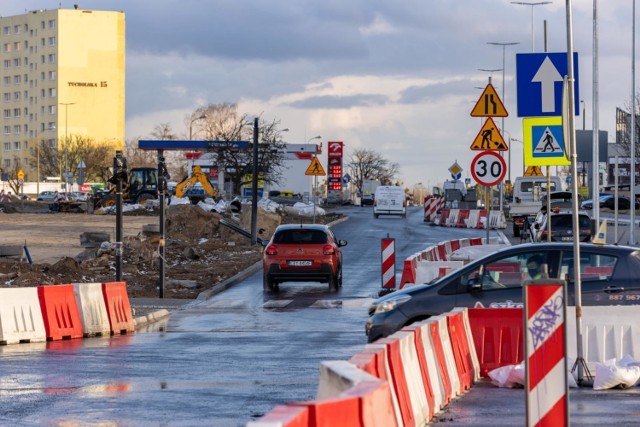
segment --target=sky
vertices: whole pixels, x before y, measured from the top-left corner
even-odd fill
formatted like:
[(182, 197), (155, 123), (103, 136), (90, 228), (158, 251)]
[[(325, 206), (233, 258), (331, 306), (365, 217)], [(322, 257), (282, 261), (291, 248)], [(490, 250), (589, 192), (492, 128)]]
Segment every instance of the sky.
[[(354, 149), (372, 149), (399, 166), (399, 179), (409, 188), (419, 183), (431, 187), (451, 178), (449, 169), (456, 161), (462, 169), (462, 178), (470, 177), (471, 162), (478, 152), (470, 149), (484, 121), (470, 115), (490, 77), (509, 115), (504, 121), (503, 139), (512, 144), (504, 159), (510, 164), (512, 180), (523, 170), (522, 118), (517, 117), (515, 54), (544, 51), (544, 25), (546, 21), (548, 52), (567, 52), (566, 1), (558, 0), (539, 6), (513, 4), (508, 0), (210, 0), (76, 0), (81, 9), (125, 11), (126, 21), (126, 138), (148, 137), (157, 124), (168, 123), (182, 137), (189, 135), (185, 117), (200, 106), (227, 102), (238, 104), (239, 113), (280, 121), (285, 142), (299, 144), (319, 135), (325, 149), (328, 141), (344, 141), (346, 161)], [(632, 1), (598, 1), (598, 81), (600, 130), (608, 131), (608, 142), (615, 141), (615, 109), (629, 107), (632, 90)], [(578, 54), (579, 99), (584, 101), (586, 129), (593, 129), (593, 0), (573, 0), (572, 7), (574, 49)], [(73, 8), (74, 2), (42, 0), (1, 0), (0, 16), (11, 16), (38, 9)], [(520, 43), (503, 48), (487, 42)], [(582, 130), (583, 116), (576, 117), (576, 127)]]

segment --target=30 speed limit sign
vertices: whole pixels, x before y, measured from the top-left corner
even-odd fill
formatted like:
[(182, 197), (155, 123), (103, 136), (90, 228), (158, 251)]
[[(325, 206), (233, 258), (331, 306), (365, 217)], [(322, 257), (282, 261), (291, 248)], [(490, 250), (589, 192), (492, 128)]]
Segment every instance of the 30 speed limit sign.
[(505, 160), (498, 152), (492, 151), (483, 151), (474, 158), (471, 165), (471, 172), (474, 179), (481, 185), (489, 187), (493, 186), (501, 182), (504, 178), (506, 173), (507, 167)]

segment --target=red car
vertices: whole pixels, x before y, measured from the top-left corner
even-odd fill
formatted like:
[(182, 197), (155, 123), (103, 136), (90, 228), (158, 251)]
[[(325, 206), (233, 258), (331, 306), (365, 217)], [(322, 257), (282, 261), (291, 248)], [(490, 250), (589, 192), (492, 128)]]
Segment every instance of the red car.
[(338, 240), (328, 226), (320, 224), (288, 224), (277, 227), (271, 239), (265, 247), (263, 259), (263, 289), (268, 290), (277, 290), (279, 283), (290, 281), (314, 281), (329, 283), (329, 290), (336, 290), (342, 286), (342, 254), (341, 247), (347, 245), (347, 240)]

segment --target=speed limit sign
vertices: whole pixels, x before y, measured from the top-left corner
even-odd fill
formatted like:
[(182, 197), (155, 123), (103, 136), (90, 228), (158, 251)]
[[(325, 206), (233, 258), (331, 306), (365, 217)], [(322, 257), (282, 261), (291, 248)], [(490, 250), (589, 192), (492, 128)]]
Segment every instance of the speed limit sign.
[(489, 187), (493, 186), (501, 182), (505, 177), (507, 166), (505, 160), (498, 152), (492, 151), (483, 151), (474, 158), (471, 165), (471, 172), (474, 179), (481, 185)]

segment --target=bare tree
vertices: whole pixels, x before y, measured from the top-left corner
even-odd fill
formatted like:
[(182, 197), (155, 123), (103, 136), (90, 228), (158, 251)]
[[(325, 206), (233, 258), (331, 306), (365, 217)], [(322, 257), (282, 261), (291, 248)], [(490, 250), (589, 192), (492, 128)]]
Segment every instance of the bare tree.
[(377, 180), (384, 185), (391, 185), (394, 181), (399, 171), (399, 165), (396, 163), (391, 163), (379, 153), (370, 149), (355, 149), (349, 160), (349, 167), (351, 171), (353, 185), (357, 188), (360, 194), (362, 191), (363, 183), (365, 179)]

